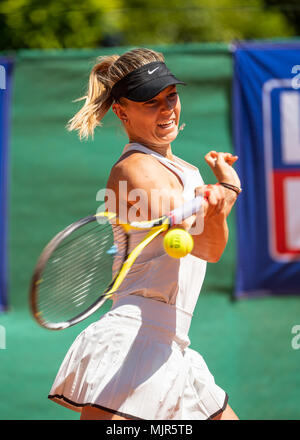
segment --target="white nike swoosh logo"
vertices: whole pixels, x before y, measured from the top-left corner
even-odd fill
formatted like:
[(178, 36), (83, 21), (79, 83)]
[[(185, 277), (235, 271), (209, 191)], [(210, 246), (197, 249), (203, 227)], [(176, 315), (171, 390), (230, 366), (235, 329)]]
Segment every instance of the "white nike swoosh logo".
[(159, 67), (155, 68), (155, 69), (151, 71), (148, 69), (148, 74), (150, 75), (154, 73), (158, 68), (159, 70)]

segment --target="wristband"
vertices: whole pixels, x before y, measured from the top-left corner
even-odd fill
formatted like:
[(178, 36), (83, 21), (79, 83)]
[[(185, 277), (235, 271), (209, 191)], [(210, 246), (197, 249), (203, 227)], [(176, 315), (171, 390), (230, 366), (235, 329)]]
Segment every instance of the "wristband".
[(233, 191), (238, 195), (242, 192), (242, 189), (238, 187), (225, 182), (220, 182), (220, 186), (221, 185), (224, 187)]

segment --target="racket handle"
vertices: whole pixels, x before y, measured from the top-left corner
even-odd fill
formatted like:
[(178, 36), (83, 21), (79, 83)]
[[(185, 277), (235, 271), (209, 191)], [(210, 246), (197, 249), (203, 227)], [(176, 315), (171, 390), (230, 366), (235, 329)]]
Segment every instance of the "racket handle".
[(170, 226), (177, 225), (175, 224), (180, 224), (183, 220), (191, 216), (200, 210), (203, 201), (203, 197), (201, 196), (197, 196), (197, 197), (187, 202), (182, 206), (175, 209), (169, 214), (170, 222)]

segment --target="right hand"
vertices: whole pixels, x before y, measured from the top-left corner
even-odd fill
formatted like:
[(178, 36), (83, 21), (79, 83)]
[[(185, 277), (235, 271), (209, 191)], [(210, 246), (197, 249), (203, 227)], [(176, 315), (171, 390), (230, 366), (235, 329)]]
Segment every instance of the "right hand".
[(204, 208), (204, 217), (207, 218), (215, 216), (221, 214), (223, 211), (225, 214), (226, 196), (224, 188), (218, 184), (212, 185), (204, 185), (195, 189), (195, 196), (202, 195), (204, 198), (203, 206)]

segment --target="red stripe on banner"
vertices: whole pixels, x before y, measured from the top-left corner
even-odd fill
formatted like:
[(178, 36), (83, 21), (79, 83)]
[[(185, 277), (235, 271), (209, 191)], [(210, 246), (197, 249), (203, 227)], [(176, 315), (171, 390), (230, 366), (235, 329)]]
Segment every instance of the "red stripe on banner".
[(273, 172), (274, 203), (275, 231), (275, 243), (276, 251), (280, 254), (300, 255), (300, 249), (292, 249), (288, 246), (287, 239), (287, 216), (288, 214), (286, 210), (286, 196), (284, 186), (284, 184), (287, 178), (298, 177), (300, 181), (300, 170), (295, 170), (287, 171), (277, 170)]

